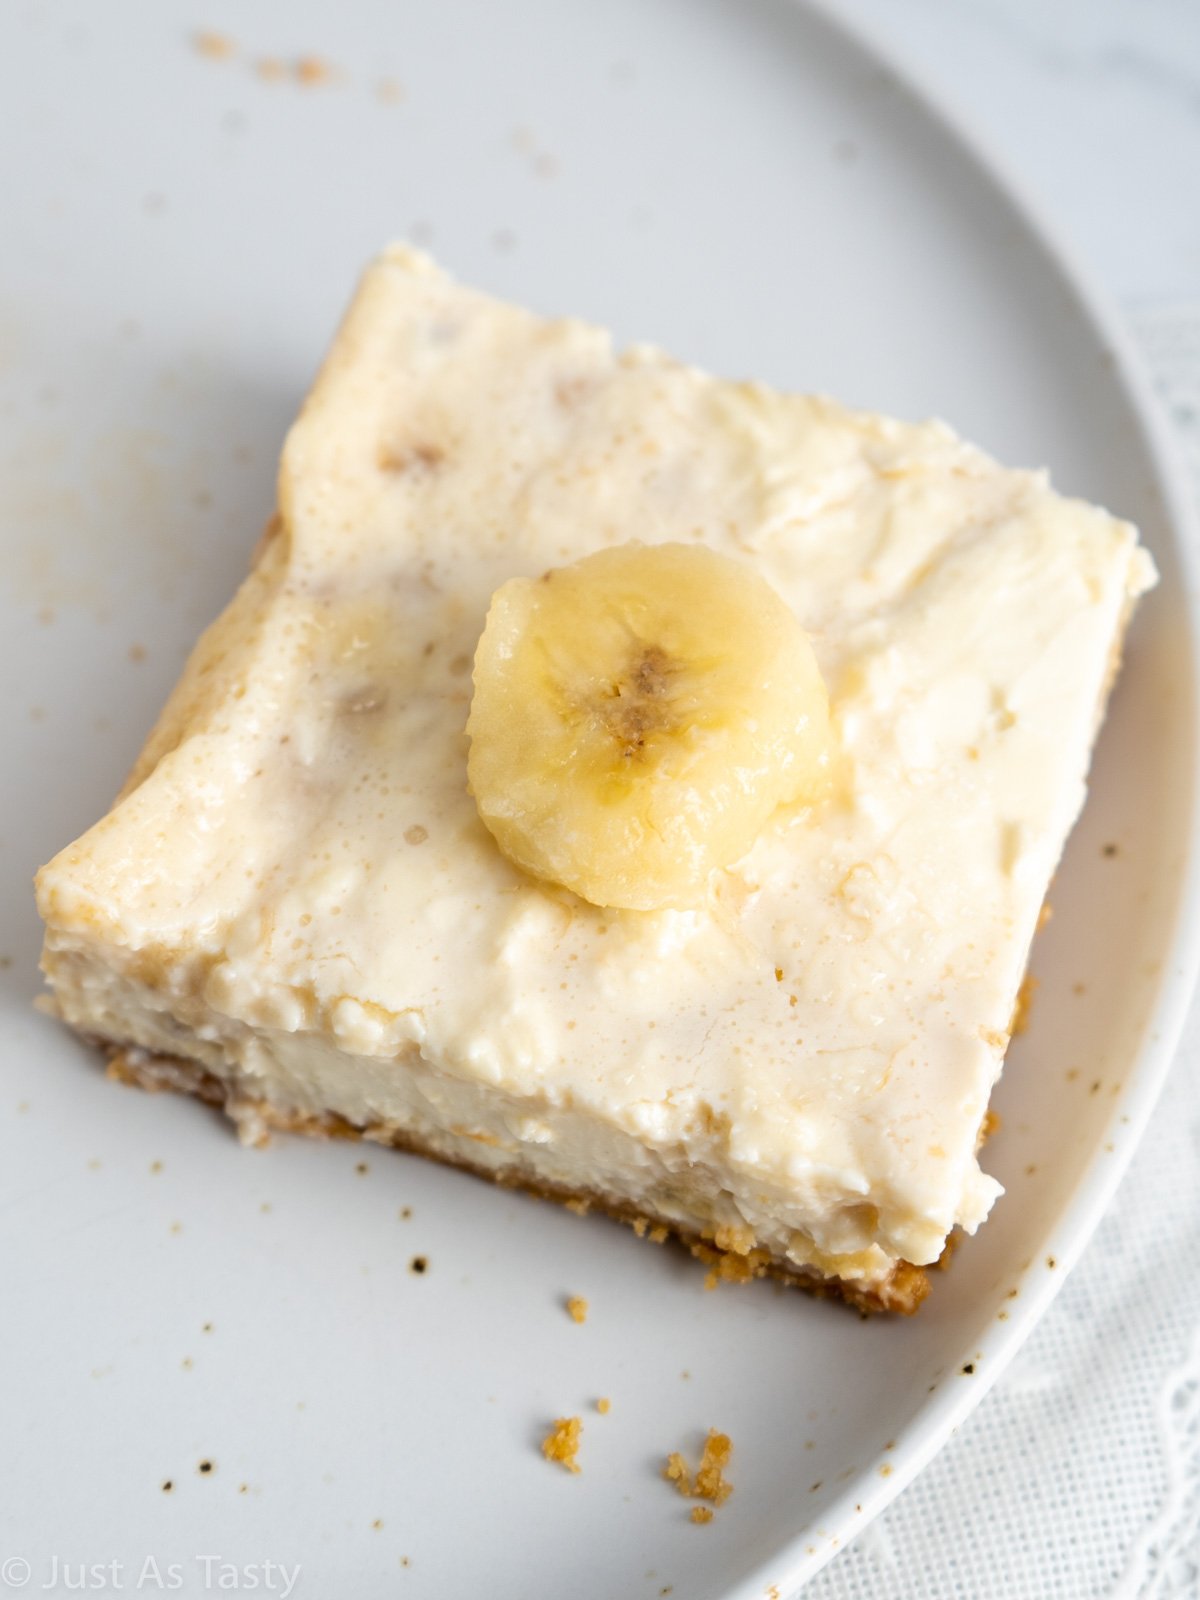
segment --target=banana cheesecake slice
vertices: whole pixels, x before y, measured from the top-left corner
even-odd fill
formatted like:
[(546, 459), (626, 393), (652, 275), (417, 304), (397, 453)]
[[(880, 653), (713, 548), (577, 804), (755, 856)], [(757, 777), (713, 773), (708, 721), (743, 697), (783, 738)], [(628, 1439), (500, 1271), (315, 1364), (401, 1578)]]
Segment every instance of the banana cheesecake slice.
[(548, 321), (455, 284), (425, 256), (397, 247), (371, 265), (282, 454), (277, 509), (241, 590), (201, 639), (113, 810), (37, 875), (46, 975), (64, 1021), (105, 1048), (117, 1078), (190, 1091), (224, 1107), (250, 1143), (274, 1128), (371, 1138), (678, 1236), (727, 1277), (777, 1273), (870, 1308), (913, 1311), (953, 1229), (976, 1230), (1000, 1192), (976, 1157), (1046, 888), (1083, 799), (1091, 749), (1133, 604), (1155, 575), (1131, 525), (1052, 491), (1043, 474), (1006, 470), (937, 422), (917, 426), (705, 375), (645, 346), (616, 353), (607, 333), (575, 321)]

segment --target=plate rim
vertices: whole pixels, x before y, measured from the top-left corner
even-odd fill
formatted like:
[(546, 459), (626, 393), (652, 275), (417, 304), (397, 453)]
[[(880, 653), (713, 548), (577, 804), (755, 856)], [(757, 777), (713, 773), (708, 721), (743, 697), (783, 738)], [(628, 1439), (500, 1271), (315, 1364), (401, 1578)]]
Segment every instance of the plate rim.
[[(1099, 1141), (1075, 1187), (1046, 1232), (1058, 1269), (1029, 1277), (1004, 1324), (992, 1322), (976, 1343), (987, 1355), (971, 1384), (941, 1386), (918, 1411), (890, 1474), (860, 1473), (825, 1510), (820, 1537), (805, 1526), (723, 1592), (720, 1600), (759, 1600), (766, 1593), (794, 1596), (908, 1487), (991, 1390), (1042, 1318), (1086, 1248), (1136, 1153), (1175, 1059), (1200, 970), (1200, 739), (1190, 750), (1187, 853), (1163, 970), (1118, 1107), (1126, 1122), (1118, 1150), (1102, 1159)], [(1187, 678), (1194, 704), (1200, 702), (1200, 514), (1179, 449), (1159, 405), (1142, 356), (1115, 300), (1096, 284), (1079, 253), (1020, 174), (969, 121), (967, 113), (927, 79), (901, 48), (874, 38), (866, 22), (843, 12), (838, 0), (790, 0), (795, 8), (867, 61), (889, 73), (942, 140), (956, 148), (1041, 253), (1101, 347), (1112, 352), (1112, 375), (1137, 423), (1183, 582), (1182, 604), (1189, 656)]]

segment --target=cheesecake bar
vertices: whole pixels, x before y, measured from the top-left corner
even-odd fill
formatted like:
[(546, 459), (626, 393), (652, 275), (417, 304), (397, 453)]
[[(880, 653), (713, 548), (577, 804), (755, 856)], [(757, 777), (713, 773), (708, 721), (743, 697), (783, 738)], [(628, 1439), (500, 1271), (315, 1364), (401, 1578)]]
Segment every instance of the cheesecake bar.
[[(112, 811), (38, 873), (45, 974), (63, 1020), (108, 1051), (115, 1076), (193, 1092), (224, 1107), (250, 1143), (274, 1128), (366, 1137), (678, 1236), (726, 1277), (776, 1273), (873, 1309), (914, 1310), (954, 1229), (975, 1232), (1001, 1191), (976, 1156), (1048, 881), (1083, 802), (1090, 755), (1133, 603), (1155, 576), (1130, 524), (1053, 492), (1043, 474), (1005, 469), (937, 422), (915, 425), (706, 375), (646, 346), (616, 352), (608, 333), (574, 320), (547, 320), (455, 283), (422, 254), (394, 247), (370, 266), (282, 453), (277, 508), (240, 591), (200, 640)], [(602, 905), (513, 859), (467, 783), (473, 672), (493, 597), (506, 586), (627, 545), (703, 548), (761, 579), (807, 636), (828, 699), (831, 777), (822, 798), (778, 806), (730, 860), (709, 869), (694, 904)]]

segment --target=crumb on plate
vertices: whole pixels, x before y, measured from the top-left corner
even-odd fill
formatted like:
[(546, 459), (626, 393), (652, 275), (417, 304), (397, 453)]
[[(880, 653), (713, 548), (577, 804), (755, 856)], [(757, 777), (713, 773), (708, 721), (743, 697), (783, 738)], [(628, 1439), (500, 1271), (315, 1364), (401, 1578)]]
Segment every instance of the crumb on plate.
[[(724, 1469), (731, 1459), (732, 1445), (728, 1436), (710, 1428), (705, 1441), (700, 1461), (693, 1477), (681, 1452), (673, 1452), (668, 1456), (663, 1474), (666, 1479), (674, 1484), (682, 1496), (706, 1501), (715, 1506), (722, 1505), (732, 1492), (733, 1485), (724, 1477)], [(707, 1517), (694, 1517), (695, 1521), (707, 1521)]]
[(329, 81), (333, 75), (332, 68), (320, 58), (315, 56), (307, 56), (299, 59), (294, 66), (294, 76), (300, 84), (311, 87)]
[(203, 30), (196, 33), (193, 38), (194, 49), (201, 55), (212, 60), (227, 59), (235, 53), (236, 47), (232, 39), (215, 31)]
[(583, 1420), (578, 1416), (557, 1418), (551, 1431), (542, 1442), (541, 1450), (547, 1460), (560, 1463), (567, 1471), (577, 1474), (581, 1471), (577, 1461), (577, 1456)]

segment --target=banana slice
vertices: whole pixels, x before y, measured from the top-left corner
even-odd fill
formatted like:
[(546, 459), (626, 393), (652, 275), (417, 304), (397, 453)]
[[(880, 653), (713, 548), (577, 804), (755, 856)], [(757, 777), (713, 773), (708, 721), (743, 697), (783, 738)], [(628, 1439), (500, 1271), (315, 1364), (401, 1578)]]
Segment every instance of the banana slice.
[(778, 806), (813, 799), (825, 785), (831, 741), (827, 695), (809, 641), (785, 603), (765, 581), (745, 566), (702, 546), (629, 544), (606, 549), (535, 579), (515, 578), (495, 591), (475, 659), (468, 778), (482, 820), (507, 856), (533, 875), (563, 885), (596, 905), (642, 910), (693, 906), (704, 898), (709, 874), (744, 855)]

